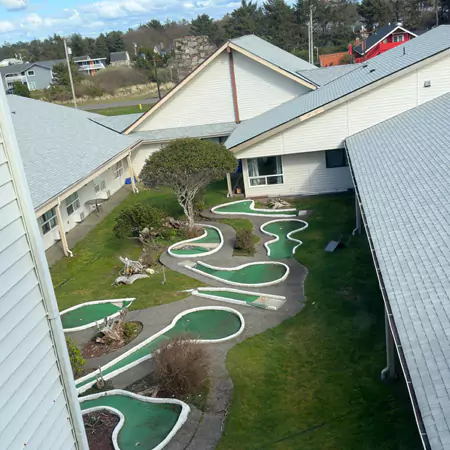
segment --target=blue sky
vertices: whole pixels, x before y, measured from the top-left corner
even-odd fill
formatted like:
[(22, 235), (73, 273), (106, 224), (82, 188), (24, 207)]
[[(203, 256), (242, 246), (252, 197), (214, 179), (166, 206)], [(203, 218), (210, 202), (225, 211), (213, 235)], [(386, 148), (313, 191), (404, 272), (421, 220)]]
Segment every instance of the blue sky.
[(155, 18), (164, 22), (167, 18), (171, 20), (178, 20), (184, 18), (188, 20), (204, 13), (216, 18), (223, 16), (226, 12), (230, 12), (240, 4), (240, 0), (91, 0), (0, 0), (0, 42), (15, 42), (19, 40), (30, 40), (36, 38), (44, 38), (54, 33), (66, 35), (76, 32), (86, 36), (95, 36), (102, 32), (120, 29), (125, 31), (130, 28)]

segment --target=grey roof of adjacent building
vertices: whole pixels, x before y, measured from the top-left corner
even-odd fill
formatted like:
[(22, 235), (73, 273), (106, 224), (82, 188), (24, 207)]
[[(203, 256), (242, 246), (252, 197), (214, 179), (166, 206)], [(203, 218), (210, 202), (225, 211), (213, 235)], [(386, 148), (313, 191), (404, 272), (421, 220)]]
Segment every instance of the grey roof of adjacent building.
[(111, 130), (121, 133), (126, 130), (129, 126), (139, 119), (144, 113), (137, 113), (135, 114), (131, 114), (112, 116), (103, 116), (99, 114), (92, 114), (91, 120)]
[(291, 74), (301, 78), (301, 76), (297, 72), (302, 70), (315, 69), (315, 66), (276, 46), (254, 35), (247, 35), (235, 39), (231, 39), (230, 42), (276, 66)]
[(10, 95), (8, 101), (27, 179), (30, 189), (33, 204), (36, 209), (50, 199), (61, 193), (69, 187), (85, 178), (99, 167), (138, 141), (138, 137), (121, 135), (97, 124), (91, 120), (96, 114), (63, 106), (31, 99)]
[(126, 61), (130, 59), (129, 55), (127, 51), (121, 51), (119, 52), (111, 52), (110, 55), (110, 60), (111, 62)]
[(446, 94), (350, 137), (346, 141), (351, 163), (386, 293), (391, 309), (427, 435), (433, 450), (450, 449), (450, 188), (449, 170), (450, 164), (450, 94)]
[(209, 124), (186, 127), (172, 128), (138, 132), (133, 132), (133, 136), (138, 136), (148, 142), (162, 142), (169, 141), (174, 139), (191, 137), (196, 138), (203, 138), (224, 136), (228, 136), (238, 125), (234, 122), (229, 122), (227, 123)]
[(329, 66), (330, 67), (317, 68), (313, 70), (303, 70), (298, 72), (298, 74), (320, 87), (325, 85), (350, 72), (354, 70), (360, 66), (360, 64), (345, 64), (347, 65)]
[(371, 84), (417, 63), (440, 53), (450, 48), (450, 25), (442, 25), (418, 37), (375, 57), (360, 65), (356, 69), (317, 89), (288, 101), (264, 113), (246, 121), (235, 130), (226, 142), (227, 148), (232, 148), (257, 136), (315, 110)]
[(73, 57), (73, 61), (77, 62), (78, 61), (90, 60), (91, 59), (89, 55), (81, 55), (83, 56), (79, 56)]
[(59, 59), (55, 60), (39, 61), (37, 61), (32, 64), (36, 64), (44, 67), (51, 68), (56, 65), (62, 63), (66, 64), (66, 60), (64, 59)]

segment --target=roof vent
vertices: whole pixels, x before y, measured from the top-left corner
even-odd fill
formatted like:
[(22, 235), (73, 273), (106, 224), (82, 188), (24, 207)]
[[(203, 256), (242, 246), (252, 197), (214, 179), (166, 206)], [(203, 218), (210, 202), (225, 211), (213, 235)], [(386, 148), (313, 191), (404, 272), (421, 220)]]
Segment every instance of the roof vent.
[(403, 55), (407, 54), (406, 53), (406, 49), (403, 45)]
[(372, 73), (376, 70), (374, 69), (370, 69), (369, 72)]
[(363, 65), (362, 68), (365, 68), (369, 65), (367, 63)]

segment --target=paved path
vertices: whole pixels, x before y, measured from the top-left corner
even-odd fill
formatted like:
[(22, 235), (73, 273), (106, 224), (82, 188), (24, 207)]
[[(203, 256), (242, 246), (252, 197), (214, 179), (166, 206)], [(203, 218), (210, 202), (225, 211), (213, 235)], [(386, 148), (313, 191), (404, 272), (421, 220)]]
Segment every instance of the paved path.
[(90, 104), (78, 104), (78, 108), (83, 110), (90, 111), (119, 107), (124, 107), (133, 106), (141, 104), (146, 105), (150, 104), (151, 105), (158, 101), (158, 97), (153, 97), (155, 98), (143, 99), (131, 100), (112, 102), (108, 103)]
[[(214, 450), (221, 436), (227, 410), (232, 398), (233, 385), (226, 368), (226, 355), (232, 347), (250, 337), (277, 326), (287, 319), (295, 315), (302, 309), (305, 300), (303, 288), (307, 270), (293, 259), (280, 260), (290, 267), (289, 277), (280, 284), (263, 288), (251, 288), (251, 290), (285, 296), (287, 301), (280, 309), (273, 311), (236, 304), (229, 304), (208, 299), (191, 296), (177, 302), (137, 311), (133, 311), (128, 314), (127, 319), (141, 321), (144, 326), (141, 335), (125, 347), (111, 354), (89, 360), (85, 366), (95, 368), (105, 364), (162, 329), (179, 313), (188, 309), (200, 306), (222, 305), (230, 307), (240, 312), (245, 320), (245, 328), (242, 334), (235, 339), (217, 344), (211, 344), (207, 347), (211, 356), (211, 388), (206, 411), (202, 412), (193, 407), (187, 421), (167, 446), (167, 450)], [(212, 223), (222, 231), (225, 242), (221, 250), (215, 254), (200, 259), (214, 265), (229, 267), (249, 262), (269, 260), (263, 244), (273, 238), (258, 231), (261, 224), (267, 222), (267, 218), (245, 216), (255, 224), (255, 233), (261, 239), (257, 246), (254, 257), (232, 256), (235, 238), (235, 230), (229, 226), (221, 223)], [(111, 379), (115, 388), (124, 388), (153, 371), (153, 361), (149, 360)], [(179, 265), (183, 259), (173, 258), (165, 252), (161, 257), (161, 262), (168, 267), (210, 285), (228, 287), (226, 285), (191, 271)], [(88, 330), (70, 334), (80, 343), (87, 342), (96, 330)], [(207, 212), (206, 217), (218, 217)]]

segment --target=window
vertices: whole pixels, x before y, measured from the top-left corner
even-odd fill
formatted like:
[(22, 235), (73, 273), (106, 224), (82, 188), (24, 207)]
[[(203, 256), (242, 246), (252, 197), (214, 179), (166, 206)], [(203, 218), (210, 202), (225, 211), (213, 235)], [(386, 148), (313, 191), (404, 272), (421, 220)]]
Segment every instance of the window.
[(271, 157), (267, 157), (248, 159), (247, 162), (250, 184), (252, 186), (279, 184), (283, 184), (283, 173), (281, 157), (279, 156), (273, 156)]
[(65, 201), (66, 203), (67, 214), (70, 216), (72, 214), (80, 207), (80, 202), (79, 200), (78, 193), (76, 192), (67, 197)]
[(400, 35), (393, 35), (393, 41), (394, 43), (399, 42), (403, 42), (404, 40), (404, 35), (402, 34), (398, 34)]
[(12, 77), (17, 77), (21, 74), (17, 73), (9, 73), (5, 75), (5, 78)]
[(96, 180), (98, 181), (94, 181), (94, 185), (95, 193), (98, 193), (105, 190), (106, 188), (106, 184), (105, 180)]
[(335, 168), (348, 166), (348, 163), (346, 153), (344, 149), (339, 149), (335, 150), (328, 150), (325, 152), (326, 160), (326, 168)]
[(38, 222), (44, 235), (48, 233), (57, 226), (56, 212), (56, 208), (52, 208), (52, 209), (43, 214), (40, 218), (39, 216)]
[(114, 171), (114, 175), (115, 179), (116, 179), (120, 178), (123, 174), (124, 172), (123, 163), (124, 162), (120, 161), (115, 165)]
[(29, 70), (28, 72), (27, 70), (27, 75), (30, 76), (34, 76), (35, 74), (34, 70)]
[(36, 90), (36, 83), (34, 82), (28, 82), (28, 86), (29, 90)]

